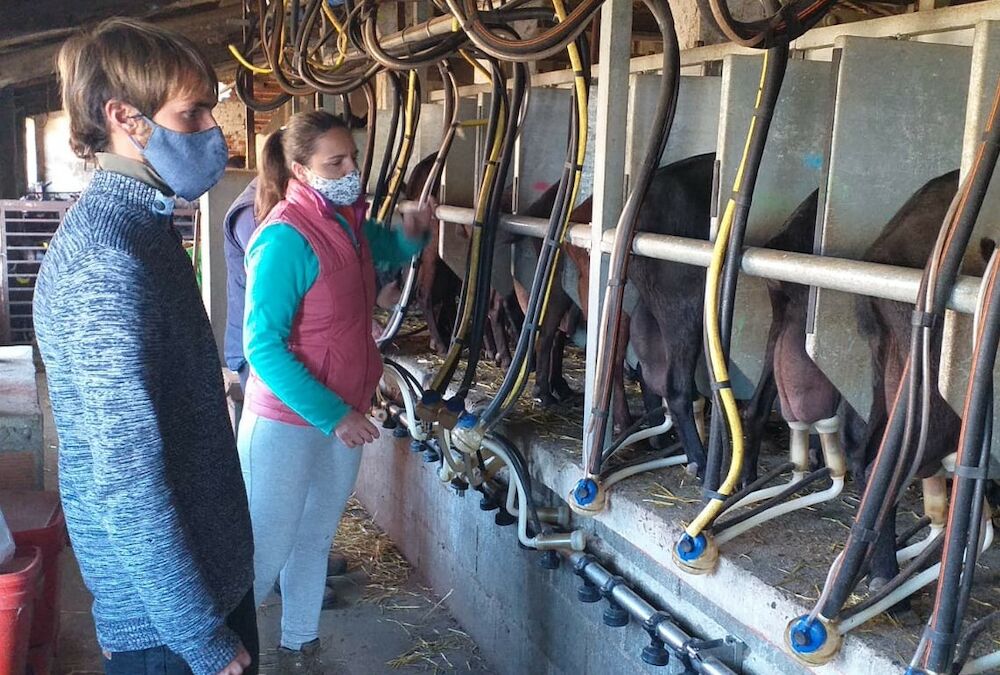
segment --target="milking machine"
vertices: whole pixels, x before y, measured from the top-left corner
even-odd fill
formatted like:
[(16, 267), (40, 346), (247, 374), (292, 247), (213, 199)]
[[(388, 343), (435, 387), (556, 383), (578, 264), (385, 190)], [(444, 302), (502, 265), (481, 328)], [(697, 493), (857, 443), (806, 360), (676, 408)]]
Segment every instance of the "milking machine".
[(924, 271), (912, 319), (913, 326), (909, 356), (874, 464), (845, 547), (833, 563), (822, 592), (812, 612), (789, 622), (785, 638), (791, 653), (808, 664), (823, 664), (835, 656), (844, 634), (883, 609), (891, 607), (925, 585), (938, 580), (935, 610), (915, 655), (911, 672), (949, 673), (974, 574), (976, 556), (992, 542), (992, 528), (983, 496), (992, 432), (992, 370), (997, 351), (996, 318), (1000, 301), (994, 294), (996, 269), (995, 256), (984, 279), (975, 333), (974, 367), (970, 376), (954, 471), (951, 505), (944, 535), (931, 540), (899, 575), (861, 605), (844, 610), (848, 596), (867, 569), (879, 530), (922, 462), (928, 433), (931, 387), (937, 386), (930, 361), (930, 344), (951, 293), (996, 164), (1000, 140), (1000, 85), (973, 165), (952, 202)]

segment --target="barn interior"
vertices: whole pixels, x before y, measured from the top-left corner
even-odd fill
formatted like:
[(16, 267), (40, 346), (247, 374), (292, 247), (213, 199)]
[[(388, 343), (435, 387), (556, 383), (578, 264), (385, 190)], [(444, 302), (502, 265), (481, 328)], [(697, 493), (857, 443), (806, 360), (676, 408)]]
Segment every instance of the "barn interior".
[[(36, 285), (50, 242), (99, 168), (74, 154), (55, 59), (67, 38), (117, 16), (139, 19), (189, 37), (214, 68), (220, 85), (214, 115), (228, 146), (229, 164), (215, 187), (172, 211), (214, 335), (234, 434), (246, 410), (239, 375), (225, 366), (229, 295), (226, 222), (232, 204), (257, 174), (265, 141), (302, 112), (326, 110), (344, 119), (354, 140), (370, 217), (388, 229), (429, 203), (434, 217), (428, 246), (400, 269), (379, 274), (372, 329), (385, 370), (366, 414), (377, 426), (333, 547), (349, 567), (329, 582), (337, 601), (321, 614), (322, 672), (629, 673), (785, 674), (1000, 673), (1000, 553), (994, 543), (1000, 474), (993, 382), (1000, 331), (996, 243), (1000, 238), (1000, 0), (397, 0), (13, 0), (0, 23), (0, 239), (0, 509), (21, 552), (39, 547), (37, 591), (19, 607), (0, 603), (0, 627), (25, 639), (0, 658), (0, 674), (104, 673), (90, 605), (59, 505), (59, 438), (33, 319)], [(262, 673), (276, 673), (282, 596), (274, 594), (258, 610)]]

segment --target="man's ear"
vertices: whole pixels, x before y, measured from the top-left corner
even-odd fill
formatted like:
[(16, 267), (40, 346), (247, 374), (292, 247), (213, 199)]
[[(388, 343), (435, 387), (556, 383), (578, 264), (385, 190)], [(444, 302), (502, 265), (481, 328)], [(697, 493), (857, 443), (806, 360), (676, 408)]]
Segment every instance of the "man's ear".
[(114, 128), (122, 129), (131, 135), (139, 132), (141, 119), (139, 111), (134, 106), (115, 99), (111, 99), (106, 102), (104, 106), (105, 117), (109, 124)]

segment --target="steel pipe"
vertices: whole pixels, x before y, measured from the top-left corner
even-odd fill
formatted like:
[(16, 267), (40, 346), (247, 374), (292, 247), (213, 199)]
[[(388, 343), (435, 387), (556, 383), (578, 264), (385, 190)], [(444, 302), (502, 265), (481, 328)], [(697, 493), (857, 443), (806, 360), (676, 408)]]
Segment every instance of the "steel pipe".
[[(757, 247), (745, 247), (741, 269), (747, 275), (909, 303), (915, 302), (922, 272), (918, 269), (825, 256), (787, 252)], [(710, 261), (712, 246), (710, 242), (669, 235), (638, 233), (631, 248), (634, 255), (707, 267)], [(962, 275), (958, 280), (947, 303), (948, 309), (968, 314), (974, 313), (981, 278)], [(547, 220), (506, 214), (500, 218), (501, 227), (512, 234), (541, 238)], [(458, 224), (471, 224), (474, 213), (473, 209), (444, 205), (438, 207), (436, 214), (439, 219)], [(589, 224), (573, 223), (568, 236), (570, 243), (585, 249), (590, 249)], [(607, 232), (602, 243), (602, 251), (609, 252), (614, 232)]]
[[(691, 666), (696, 672), (708, 675), (735, 675), (735, 672), (715, 657), (701, 653), (694, 638), (670, 620), (662, 620), (656, 626), (657, 636), (668, 649), (689, 659)], [(624, 583), (617, 583), (611, 592), (611, 598), (641, 624), (645, 624), (658, 611)], [(583, 553), (572, 553), (567, 557), (573, 568), (580, 570), (580, 574), (598, 588), (604, 588), (615, 576), (600, 564)]]

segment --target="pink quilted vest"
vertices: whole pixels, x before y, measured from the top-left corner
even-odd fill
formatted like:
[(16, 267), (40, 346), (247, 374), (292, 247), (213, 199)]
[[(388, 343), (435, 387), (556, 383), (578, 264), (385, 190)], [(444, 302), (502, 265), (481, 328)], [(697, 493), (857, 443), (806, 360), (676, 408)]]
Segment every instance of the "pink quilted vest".
[[(341, 224), (334, 218), (334, 207), (309, 187), (292, 178), (288, 186), (285, 199), (275, 206), (255, 233), (254, 238), (265, 228), (277, 222), (290, 224), (307, 240), (319, 262), (319, 276), (302, 300), (288, 340), (288, 348), (320, 382), (339, 395), (346, 403), (359, 412), (367, 412), (382, 373), (381, 357), (371, 333), (371, 320), (376, 294), (375, 272), (371, 253), (362, 230), (367, 205), (362, 197), (353, 206), (337, 209), (353, 230), (358, 244), (356, 248)], [(247, 405), (255, 414), (268, 419), (304, 426), (309, 424), (289, 408), (251, 371), (246, 394)]]

